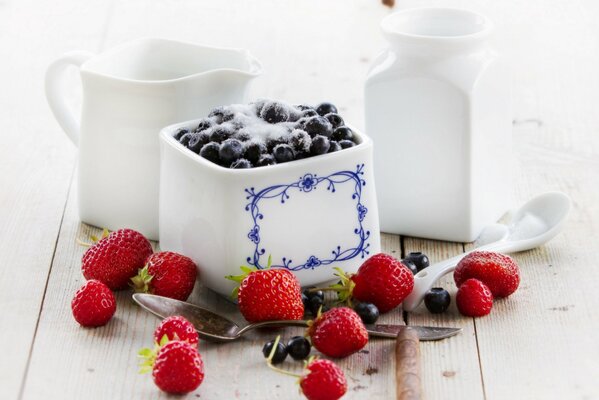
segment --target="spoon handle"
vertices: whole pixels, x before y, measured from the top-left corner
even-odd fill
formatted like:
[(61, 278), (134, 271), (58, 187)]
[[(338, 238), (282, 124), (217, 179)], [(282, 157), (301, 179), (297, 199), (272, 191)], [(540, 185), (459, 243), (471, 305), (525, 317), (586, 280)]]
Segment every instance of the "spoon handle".
[(258, 328), (269, 327), (282, 327), (289, 326), (308, 327), (308, 320), (276, 320), (274, 321), (265, 321), (249, 324), (240, 329), (237, 333), (239, 337), (240, 336), (251, 330)]

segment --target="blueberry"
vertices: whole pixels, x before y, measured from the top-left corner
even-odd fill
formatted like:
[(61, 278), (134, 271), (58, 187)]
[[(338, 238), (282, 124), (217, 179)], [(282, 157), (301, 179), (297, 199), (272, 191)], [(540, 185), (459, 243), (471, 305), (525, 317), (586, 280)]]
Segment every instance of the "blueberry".
[(200, 151), (200, 156), (214, 163), (219, 164), (220, 159), (219, 158), (219, 153), (220, 147), (219, 143), (213, 142), (209, 142), (208, 144), (204, 145)]
[(437, 287), (438, 288), (433, 288), (426, 293), (424, 300), (426, 307), (431, 313), (437, 314), (445, 312), (448, 308), (450, 304), (451, 300), (449, 293), (445, 289)]
[(255, 109), (256, 116), (260, 116), (262, 110), (264, 106), (268, 101), (269, 100), (263, 99), (259, 99), (251, 103), (254, 107)]
[(275, 102), (270, 102), (265, 104), (260, 113), (261, 118), (270, 123), (276, 123), (288, 121), (290, 113), (289, 108), (285, 105), (281, 103)]
[(340, 140), (339, 143), (342, 149), (345, 149), (356, 146), (355, 145), (355, 143), (353, 141), (349, 140)]
[(314, 108), (312, 106), (304, 104), (295, 105), (295, 107), (301, 111), (309, 110), (313, 110)]
[(290, 133), (288, 138), (288, 142), (296, 153), (297, 154), (309, 153), (312, 140), (308, 133), (304, 131), (299, 129), (295, 129)]
[(209, 128), (213, 125), (212, 121), (210, 119), (204, 118), (199, 123), (196, 129), (194, 130), (197, 132), (201, 132)]
[(341, 116), (335, 113), (329, 113), (324, 116), (332, 125), (334, 129), (340, 127), (344, 125), (344, 121)]
[(227, 107), (221, 106), (214, 109), (209, 113), (208, 117), (213, 119), (217, 124), (228, 121), (232, 120), (234, 117), (234, 112)]
[[(278, 364), (283, 362), (286, 358), (288, 353), (285, 345), (279, 342), (273, 356), (272, 360), (271, 360), (273, 364)], [(265, 358), (268, 358), (273, 348), (275, 340), (268, 341), (263, 347), (262, 352)]]
[(242, 158), (241, 158), (231, 163), (230, 168), (233, 169), (245, 169), (252, 168), (252, 163), (246, 159)]
[(306, 117), (302, 117), (294, 124), (294, 128), (297, 129), (304, 130), (306, 122), (307, 122), (308, 118)]
[(251, 140), (253, 141), (246, 142), (244, 151), (243, 156), (245, 159), (249, 160), (252, 164), (256, 165), (260, 159), (262, 154), (266, 153), (267, 149), (266, 145), (260, 140)]
[(359, 303), (353, 308), (360, 317), (365, 324), (374, 324), (377, 320), (379, 316), (379, 310), (374, 304), (370, 303)]
[(287, 144), (285, 138), (281, 136), (282, 137), (271, 137), (266, 140), (267, 151), (268, 153), (272, 153), (275, 147), (280, 144)]
[(305, 337), (301, 336), (294, 336), (288, 341), (287, 346), (287, 350), (289, 355), (295, 360), (303, 360), (307, 358), (310, 353), (311, 349), (311, 345), (309, 341)]
[(302, 111), (301, 116), (302, 117), (307, 117), (318, 116), (318, 113), (313, 109), (309, 109)]
[(295, 108), (291, 108), (289, 111), (289, 116), (287, 120), (287, 122), (295, 122), (297, 121), (303, 116), (302, 111), (299, 110)]
[(330, 137), (332, 133), (332, 126), (330, 122), (325, 118), (321, 116), (315, 116), (309, 118), (305, 123), (304, 129), (312, 138), (316, 135), (321, 135), (326, 137)]
[(314, 288), (308, 288), (304, 290), (303, 293), (308, 299), (310, 299), (314, 297), (318, 297), (319, 298), (324, 302), (324, 292), (321, 290), (314, 291), (313, 292)]
[(310, 151), (312, 155), (319, 155), (324, 154), (328, 152), (330, 148), (330, 143), (327, 137), (319, 135), (317, 135), (312, 139), (312, 143)]
[(331, 138), (337, 141), (348, 140), (352, 141), (353, 139), (353, 131), (349, 128), (345, 126), (343, 126), (336, 128), (333, 132)]
[(309, 301), (308, 308), (312, 314), (312, 315), (316, 317), (320, 308), (323, 307), (323, 311), (324, 309), (324, 300), (318, 296), (314, 296), (309, 298), (308, 303)]
[(249, 141), (252, 137), (252, 136), (247, 130), (243, 130), (243, 129), (234, 133), (231, 137), (240, 141), (243, 142)]
[(404, 259), (403, 261), (402, 259), (402, 264), (404, 264), (414, 275), (418, 273), (418, 270), (416, 266), (413, 261)]
[(328, 152), (330, 153), (338, 151), (342, 149), (339, 143), (336, 141), (331, 140), (330, 143), (330, 147)]
[(302, 302), (304, 306), (304, 309), (307, 310), (309, 305), (309, 297), (304, 293), (301, 294)]
[(316, 108), (317, 113), (322, 116), (323, 116), (330, 113), (338, 113), (338, 111), (336, 107), (332, 104), (327, 102), (324, 102), (319, 104)]
[(282, 163), (286, 162), (293, 161), (295, 155), (293, 149), (287, 144), (279, 144), (274, 147), (273, 151), (273, 155), (277, 163)]
[(263, 154), (255, 165), (258, 167), (259, 167), (277, 164), (275, 159), (272, 155), (268, 154)]
[(231, 130), (224, 126), (215, 126), (209, 131), (210, 133), (210, 139), (211, 141), (221, 143), (232, 136), (233, 132)]
[(201, 133), (194, 132), (188, 143), (187, 147), (191, 150), (197, 154), (198, 154), (203, 146), (209, 142), (210, 142), (210, 138), (208, 134), (205, 132), (199, 132)]
[(421, 252), (410, 252), (404, 259), (404, 260), (408, 260), (413, 262), (416, 266), (418, 271), (420, 271), (428, 267), (430, 264), (429, 258), (423, 253)]
[(182, 136), (190, 132), (189, 130), (184, 128), (181, 128), (177, 130), (173, 137), (178, 141), (180, 140)]
[(189, 142), (193, 136), (193, 133), (186, 133), (181, 137), (179, 141), (183, 146), (187, 147)]
[(230, 138), (224, 141), (221, 146), (219, 153), (219, 157), (223, 164), (228, 165), (242, 157), (244, 148), (243, 144), (239, 140)]

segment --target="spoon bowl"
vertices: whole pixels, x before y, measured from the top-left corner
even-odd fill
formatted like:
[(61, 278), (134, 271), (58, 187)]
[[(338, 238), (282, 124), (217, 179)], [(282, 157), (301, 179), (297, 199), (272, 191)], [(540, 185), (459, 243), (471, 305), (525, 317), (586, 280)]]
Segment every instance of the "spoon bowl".
[(470, 251), (434, 264), (414, 275), (414, 288), (410, 295), (403, 301), (402, 306), (405, 311), (412, 311), (421, 303), (427, 291), (431, 289), (435, 282), (444, 275), (453, 271), (461, 259), (473, 251), (491, 251), (509, 253), (524, 251), (532, 249), (542, 245), (556, 236), (562, 229), (567, 216), (571, 208), (571, 200), (566, 194), (559, 192), (549, 192), (537, 196), (527, 202), (512, 214), (511, 221), (502, 229), (499, 224), (493, 224), (483, 230), (483, 234), (476, 244), (486, 243)]

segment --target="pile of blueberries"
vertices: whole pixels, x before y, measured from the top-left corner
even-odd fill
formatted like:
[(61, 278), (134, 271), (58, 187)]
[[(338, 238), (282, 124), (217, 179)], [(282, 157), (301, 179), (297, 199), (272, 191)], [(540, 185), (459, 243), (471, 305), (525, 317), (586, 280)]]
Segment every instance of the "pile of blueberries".
[[(292, 161), (338, 151), (357, 145), (357, 138), (349, 127), (345, 126), (344, 121), (333, 104), (324, 102), (314, 107), (306, 105), (293, 106), (282, 102), (267, 100), (259, 100), (242, 109), (235, 106), (225, 106), (216, 108), (193, 129), (179, 129), (174, 136), (181, 144), (202, 157), (223, 167), (237, 169), (259, 167)], [(263, 137), (252, 132), (256, 122), (275, 125), (282, 134)]]

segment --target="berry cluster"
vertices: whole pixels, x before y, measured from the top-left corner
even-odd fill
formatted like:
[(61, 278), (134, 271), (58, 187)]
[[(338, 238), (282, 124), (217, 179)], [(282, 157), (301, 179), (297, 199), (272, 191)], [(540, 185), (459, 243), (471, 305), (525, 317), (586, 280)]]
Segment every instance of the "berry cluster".
[(216, 108), (193, 129), (179, 129), (173, 137), (191, 151), (212, 162), (226, 168), (241, 169), (259, 167), (292, 161), (342, 150), (355, 146), (358, 138), (350, 128), (346, 126), (336, 107), (330, 103), (322, 103), (314, 107), (306, 105), (293, 106), (279, 101), (260, 100), (246, 105), (231, 105)]
[(183, 394), (191, 392), (197, 389), (204, 379), (204, 365), (198, 349), (199, 339), (198, 334), (192, 324), (182, 316), (172, 316), (163, 320), (154, 333), (154, 348), (145, 348), (140, 350), (138, 354), (142, 360), (140, 366), (140, 373), (146, 373), (151, 371), (155, 384), (165, 392), (173, 394)]
[(154, 253), (150, 242), (139, 232), (129, 229), (120, 229), (110, 233), (105, 229), (101, 238), (92, 237), (93, 242), (83, 256), (81, 269), (84, 277), (88, 280), (76, 293), (71, 303), (74, 319), (84, 327), (94, 327), (104, 325), (109, 322), (116, 310), (116, 302), (113, 291), (132, 287), (135, 291), (151, 293), (180, 300), (186, 300), (192, 292), (197, 276), (196, 264), (189, 258), (173, 252), (162, 252)]

